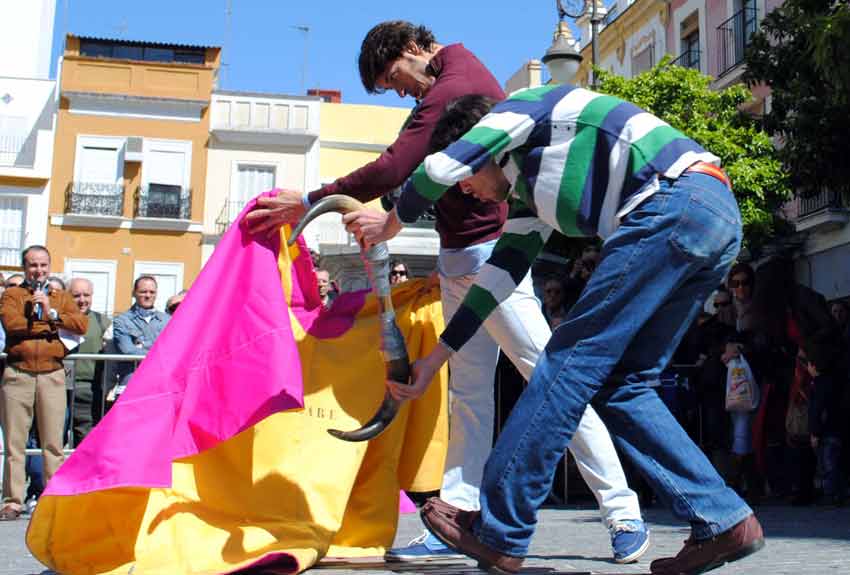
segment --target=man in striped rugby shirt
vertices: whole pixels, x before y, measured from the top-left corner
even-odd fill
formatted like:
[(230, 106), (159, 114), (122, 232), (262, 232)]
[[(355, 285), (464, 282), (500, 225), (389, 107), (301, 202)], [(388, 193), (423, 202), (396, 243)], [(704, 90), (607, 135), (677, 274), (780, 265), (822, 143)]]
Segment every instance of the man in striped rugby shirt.
[(481, 96), (465, 96), (449, 105), (432, 134), (432, 152), (406, 182), (401, 199), (382, 226), (356, 212), (343, 219), (364, 245), (388, 238), (400, 223), (409, 222), (453, 185), (483, 201), (510, 202), (510, 212), (499, 241), (432, 353), (415, 364), (413, 386), (388, 384), (391, 394), (403, 400), (422, 394), (436, 370), (478, 330), (485, 318), (516, 288), (553, 230), (569, 236), (598, 235), (604, 239), (601, 260), (578, 301), (551, 338), (486, 464), (480, 495), (480, 513), (461, 510), (434, 497), (422, 510), (423, 519), (434, 535), (496, 573), (514, 573), (520, 569), (536, 524), (536, 513), (549, 490), (560, 453), (569, 445), (585, 407), (592, 403), (623, 450), (643, 472), (679, 518), (690, 522), (692, 534), (677, 557), (654, 560), (650, 571), (657, 574), (700, 573), (755, 552), (764, 545), (763, 532), (750, 507), (726, 485), (697, 446), (687, 436), (650, 386), (668, 362), (680, 339), (710, 293), (723, 279), (741, 247), (741, 220), (736, 202), (718, 158), (661, 120), (627, 102), (566, 84), (525, 90), (490, 108), (493, 102)]
[[(259, 197), (256, 209), (246, 216), (252, 232), (275, 231), (281, 224), (297, 220), (311, 204), (331, 194), (346, 194), (365, 202), (401, 185), (427, 155), (431, 134), (447, 103), (461, 96), (478, 93), (501, 99), (505, 97), (496, 79), (478, 59), (461, 44), (441, 45), (427, 28), (402, 21), (388, 21), (374, 26), (363, 40), (358, 61), (364, 88), (369, 92), (395, 90), (400, 97), (414, 96), (418, 103), (398, 138), (379, 158), (328, 185), (303, 196), (298, 191), (280, 190), (274, 197)], [(455, 505), (469, 510), (478, 509), (480, 479), (492, 442), (494, 407), (493, 380), (500, 347), (527, 380), (538, 358), (551, 333), (532, 288), (528, 273), (515, 291), (490, 317), (484, 327), (450, 361), (451, 400), (450, 439), (440, 496)], [(641, 516), (637, 495), (629, 488), (616, 451), (605, 426), (591, 407), (586, 410), (570, 448), (583, 477), (599, 503), (602, 519), (608, 529), (615, 561), (625, 563), (636, 561), (649, 548), (649, 535)], [(453, 186), (435, 204), (436, 228), (440, 236), (440, 251), (437, 264), (444, 317), (449, 318), (457, 311), (480, 266), (490, 256), (507, 214), (507, 206), (479, 201)], [(457, 554), (425, 531), (407, 546), (389, 550), (385, 557), (389, 561), (415, 561), (456, 558)], [(384, 213), (373, 212), (381, 220)]]

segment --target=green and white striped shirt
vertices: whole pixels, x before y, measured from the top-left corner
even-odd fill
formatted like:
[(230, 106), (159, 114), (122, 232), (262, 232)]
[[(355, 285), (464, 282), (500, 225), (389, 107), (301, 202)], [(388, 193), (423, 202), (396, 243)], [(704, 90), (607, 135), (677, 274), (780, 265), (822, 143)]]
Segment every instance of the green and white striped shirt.
[(699, 161), (719, 164), (719, 159), (658, 118), (623, 100), (569, 85), (559, 85), (525, 90), (498, 104), (464, 136), (443, 151), (427, 157), (407, 181), (396, 209), (401, 222), (413, 222), (425, 209), (453, 185), (473, 175), (490, 161), (500, 162), (508, 152), (511, 156), (503, 171), (512, 184), (510, 214), (492, 254), (440, 339), (456, 351), (472, 336), (495, 307), (515, 290), (553, 230), (572, 236), (608, 236), (617, 229), (620, 219), (658, 189), (658, 177), (677, 178), (686, 168)]

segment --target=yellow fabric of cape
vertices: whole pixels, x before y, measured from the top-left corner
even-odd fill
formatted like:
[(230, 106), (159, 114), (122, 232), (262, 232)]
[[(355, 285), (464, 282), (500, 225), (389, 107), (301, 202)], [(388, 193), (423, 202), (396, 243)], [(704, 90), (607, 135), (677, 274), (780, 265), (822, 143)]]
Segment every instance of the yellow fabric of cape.
[[(289, 573), (307, 569), (325, 555), (335, 556), (381, 555), (394, 539), (399, 507), (399, 488), (421, 492), (440, 488), (447, 442), (447, 369), (443, 369), (422, 399), (404, 405), (395, 421), (381, 436), (367, 443), (349, 443), (331, 437), (326, 429), (355, 429), (375, 412), (384, 394), (383, 362), (378, 351), (379, 332), (376, 300), (369, 295), (350, 329), (337, 338), (318, 339), (306, 333), (291, 313), (303, 372), (305, 408), (275, 414), (252, 428), (203, 453), (173, 463), (173, 485), (167, 489), (121, 488), (65, 497), (51, 497), (39, 502), (38, 520), (31, 523), (27, 536), (28, 547), (39, 560), (64, 575), (99, 574), (167, 575), (229, 573), (281, 552), (294, 557)], [(428, 289), (423, 280), (409, 282), (392, 291), (400, 330), (405, 335), (411, 362), (432, 350), (443, 327), (438, 288)], [(297, 246), (281, 249), (279, 264), (284, 291), (291, 302), (292, 260), (301, 255)], [(250, 381), (234, 382), (250, 394)]]

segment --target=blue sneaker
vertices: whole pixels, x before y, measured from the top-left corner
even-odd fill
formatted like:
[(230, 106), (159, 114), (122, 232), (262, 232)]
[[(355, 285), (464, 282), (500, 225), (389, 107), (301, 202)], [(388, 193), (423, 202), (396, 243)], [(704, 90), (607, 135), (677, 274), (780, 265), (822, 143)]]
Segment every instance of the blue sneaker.
[(649, 532), (645, 524), (642, 520), (622, 520), (614, 523), (609, 529), (611, 537), (611, 543), (615, 562), (622, 564), (635, 562), (646, 552), (649, 546)]
[(388, 562), (404, 562), (427, 561), (458, 559), (464, 559), (466, 556), (459, 554), (440, 541), (426, 530), (422, 535), (410, 541), (406, 547), (393, 548), (386, 552), (384, 558)]

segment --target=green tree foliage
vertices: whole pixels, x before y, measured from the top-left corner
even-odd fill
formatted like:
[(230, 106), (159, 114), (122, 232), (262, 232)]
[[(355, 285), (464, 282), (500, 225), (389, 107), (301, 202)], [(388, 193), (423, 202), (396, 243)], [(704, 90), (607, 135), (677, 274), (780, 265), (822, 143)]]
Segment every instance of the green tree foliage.
[(750, 91), (744, 85), (734, 85), (722, 91), (710, 90), (711, 78), (691, 69), (669, 65), (669, 57), (665, 57), (656, 67), (635, 77), (628, 79), (599, 70), (599, 91), (630, 101), (667, 122), (693, 139), (720, 158), (724, 169), (730, 178), (743, 217), (745, 241), (751, 249), (765, 242), (782, 224), (776, 215), (781, 204), (791, 197), (787, 178), (771, 138), (759, 126), (756, 120), (740, 111), (740, 107), (752, 99)]
[(746, 79), (750, 84), (763, 83), (771, 87), (772, 99), (771, 111), (764, 118), (765, 130), (779, 137), (782, 144), (780, 155), (790, 174), (793, 188), (806, 195), (828, 189), (846, 194), (850, 193), (850, 162), (848, 158), (848, 135), (850, 131), (850, 10), (847, 0), (786, 0), (783, 5), (765, 16), (746, 53)]

